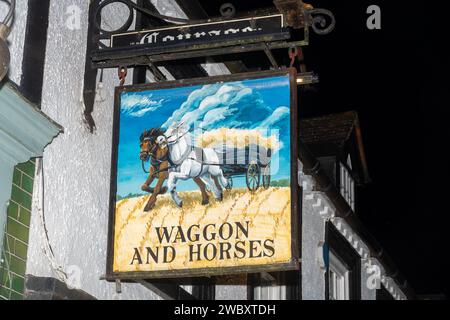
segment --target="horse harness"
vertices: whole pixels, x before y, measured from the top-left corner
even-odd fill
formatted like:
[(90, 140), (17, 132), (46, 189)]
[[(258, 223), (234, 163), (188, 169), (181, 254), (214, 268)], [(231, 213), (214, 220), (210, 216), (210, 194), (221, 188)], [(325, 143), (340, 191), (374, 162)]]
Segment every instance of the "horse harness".
[[(165, 156), (159, 159), (153, 153), (149, 152), (150, 160), (151, 165), (158, 169), (153, 172), (153, 176), (161, 172), (167, 171), (170, 169), (178, 166), (170, 160), (169, 152), (167, 152)], [(203, 166), (207, 164), (203, 162), (203, 159), (205, 159), (204, 148), (194, 147), (192, 149), (195, 154), (195, 158), (190, 157), (189, 159), (199, 162), (201, 165), (200, 171), (198, 177), (202, 174), (203, 170)], [(159, 169), (161, 165), (164, 161), (169, 161), (169, 166), (163, 169)], [(177, 139), (174, 141), (168, 142), (168, 144), (174, 143), (184, 136), (187, 132), (180, 136), (177, 135)], [(145, 173), (150, 173), (145, 168), (143, 160), (142, 162), (142, 168)], [(143, 140), (152, 140), (147, 137)], [(214, 164), (208, 164), (209, 165), (216, 165)]]
[[(163, 157), (158, 159), (153, 153), (149, 153), (151, 166), (152, 166), (158, 170), (153, 171), (152, 175), (154, 176), (161, 172), (167, 171), (172, 168), (177, 166), (170, 160), (169, 153), (168, 153)], [(160, 169), (161, 164), (166, 161), (170, 162), (169, 163), (169, 167), (162, 169)], [(146, 174), (150, 172), (146, 170), (144, 165), (144, 161), (142, 161), (142, 166), (143, 170)]]
[[(167, 171), (170, 169), (177, 167), (172, 161), (169, 156), (169, 152), (163, 157), (158, 159), (153, 153), (150, 153), (150, 164), (155, 168), (157, 168), (157, 170), (153, 171), (153, 176), (154, 176), (161, 172)], [(190, 158), (188, 159), (193, 160), (199, 162), (201, 165), (200, 174), (196, 177), (200, 176), (203, 170), (204, 162), (202, 161), (205, 157), (204, 151), (203, 148), (195, 147), (194, 146), (193, 150), (195, 153), (195, 158)], [(161, 165), (161, 164), (166, 161), (170, 162), (168, 167), (163, 169), (159, 169)], [(144, 161), (142, 161), (142, 166), (143, 170), (146, 174), (150, 172), (146, 170), (144, 165)]]

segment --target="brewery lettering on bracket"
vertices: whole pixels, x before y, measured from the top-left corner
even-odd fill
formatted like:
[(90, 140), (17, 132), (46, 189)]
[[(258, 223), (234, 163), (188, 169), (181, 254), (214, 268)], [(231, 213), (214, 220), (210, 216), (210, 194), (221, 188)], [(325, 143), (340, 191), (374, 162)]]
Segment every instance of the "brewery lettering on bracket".
[(238, 43), (243, 40), (247, 42), (253, 42), (264, 41), (268, 36), (273, 40), (289, 39), (289, 32), (283, 26), (283, 14), (274, 15), (216, 22), (211, 22), (173, 27), (169, 27), (125, 33), (111, 35), (111, 48), (119, 48), (141, 46), (152, 49), (164, 48), (166, 52), (172, 48), (189, 46), (215, 42), (220, 43), (226, 41), (231, 43)]

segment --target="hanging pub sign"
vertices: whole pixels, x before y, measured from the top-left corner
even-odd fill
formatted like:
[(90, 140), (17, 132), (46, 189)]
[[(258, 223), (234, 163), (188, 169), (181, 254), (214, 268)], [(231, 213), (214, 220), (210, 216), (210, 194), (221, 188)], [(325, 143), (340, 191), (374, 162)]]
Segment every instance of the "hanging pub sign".
[(107, 279), (190, 277), (231, 273), (288, 270), (297, 269), (299, 258), (298, 234), (299, 222), (297, 168), (297, 111), (295, 69), (282, 70), (117, 87), (115, 94), (115, 109)]
[(169, 52), (180, 48), (184, 49), (191, 46), (199, 45), (218, 46), (239, 44), (244, 41), (248, 43), (254, 42), (282, 40), (290, 38), (290, 34), (283, 24), (283, 14), (272, 15), (221, 21), (178, 26), (115, 34), (111, 35), (111, 48), (129, 48), (144, 47), (153, 53), (158, 52)]

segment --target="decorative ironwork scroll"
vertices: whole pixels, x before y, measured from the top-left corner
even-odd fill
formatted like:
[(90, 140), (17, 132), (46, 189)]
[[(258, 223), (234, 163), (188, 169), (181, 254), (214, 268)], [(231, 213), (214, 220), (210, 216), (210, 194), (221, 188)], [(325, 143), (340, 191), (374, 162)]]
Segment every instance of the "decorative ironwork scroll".
[(306, 25), (311, 27), (316, 34), (323, 35), (330, 33), (334, 29), (335, 25), (335, 18), (332, 12), (328, 10), (324, 9), (309, 9), (305, 11)]
[[(99, 40), (110, 40), (111, 35), (124, 32), (129, 31), (133, 23), (135, 17), (135, 13), (139, 12), (147, 16), (162, 20), (169, 22), (181, 23), (182, 24), (191, 23), (192, 21), (188, 19), (184, 19), (160, 14), (156, 11), (150, 10), (140, 5), (129, 0), (99, 0), (95, 14), (94, 23), (96, 28), (99, 32)], [(107, 7), (115, 4), (122, 4), (126, 6), (128, 10), (128, 15), (123, 24), (118, 28), (114, 30), (107, 30), (103, 29), (101, 25), (102, 17), (102, 11)], [(102, 49), (107, 46), (105, 44), (100, 42), (99, 45)]]

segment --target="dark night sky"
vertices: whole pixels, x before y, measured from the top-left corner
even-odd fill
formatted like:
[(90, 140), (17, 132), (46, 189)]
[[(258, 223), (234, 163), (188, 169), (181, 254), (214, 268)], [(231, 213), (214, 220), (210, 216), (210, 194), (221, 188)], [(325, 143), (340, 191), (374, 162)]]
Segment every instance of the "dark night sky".
[[(363, 207), (359, 213), (362, 220), (389, 253), (418, 294), (445, 293), (449, 296), (450, 282), (446, 274), (450, 264), (443, 253), (448, 253), (447, 240), (449, 213), (446, 204), (447, 181), (449, 177), (449, 159), (445, 151), (448, 126), (444, 108), (449, 106), (448, 99), (450, 88), (442, 79), (448, 66), (448, 51), (444, 51), (441, 42), (450, 36), (442, 37), (438, 31), (446, 18), (439, 19), (444, 10), (410, 1), (321, 0), (312, 2), (317, 7), (328, 8), (334, 12), (337, 22), (336, 30), (328, 36), (314, 36), (305, 52), (307, 67), (319, 73), (320, 81), (318, 93), (306, 97), (305, 115), (317, 115), (354, 109), (359, 113), (370, 174), (373, 182), (359, 192)], [(382, 29), (373, 31), (366, 28), (366, 7), (371, 4), (379, 4), (382, 12)]]
[[(329, 9), (336, 15), (336, 28), (331, 34), (323, 36), (311, 34), (310, 45), (304, 49), (306, 67), (320, 75), (320, 82), (314, 92), (305, 92), (299, 95), (300, 116), (307, 117), (352, 110), (358, 110), (372, 183), (364, 187), (358, 194), (362, 207), (358, 213), (365, 224), (390, 255), (418, 294), (446, 293), (450, 297), (450, 281), (446, 274), (450, 267), (447, 256), (448, 250), (449, 215), (448, 204), (449, 159), (446, 153), (448, 127), (445, 109), (449, 107), (449, 81), (443, 81), (448, 76), (449, 54), (443, 42), (450, 38), (448, 34), (443, 35), (448, 29), (446, 12), (437, 2), (390, 0), (307, 0), (315, 7)], [(199, 0), (210, 15), (214, 15), (221, 3), (232, 2), (239, 11), (273, 5), (271, 0), (239, 1)], [(371, 3), (381, 7), (382, 30), (369, 30), (366, 26), (366, 9)], [(257, 68), (265, 58), (253, 53), (249, 60)]]

